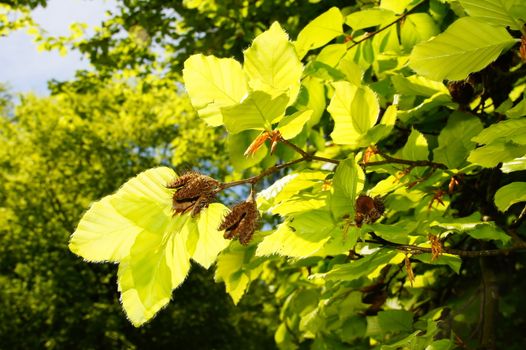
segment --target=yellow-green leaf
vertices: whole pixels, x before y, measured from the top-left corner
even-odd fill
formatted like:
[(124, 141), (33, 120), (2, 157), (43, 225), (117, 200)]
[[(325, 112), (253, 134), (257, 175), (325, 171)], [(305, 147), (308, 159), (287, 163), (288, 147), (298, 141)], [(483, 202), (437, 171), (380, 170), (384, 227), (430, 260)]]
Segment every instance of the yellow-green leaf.
[(260, 91), (254, 91), (242, 103), (232, 106), (222, 108), (225, 126), (229, 132), (234, 134), (249, 129), (261, 130), (265, 129), (270, 130), (272, 123), (278, 122), (284, 114), (286, 106), (288, 102), (288, 98), (286, 94), (282, 94), (274, 98), (267, 93)]
[(335, 143), (342, 144), (356, 145), (362, 135), (365, 135), (369, 129), (373, 127), (377, 120), (379, 113), (379, 102), (374, 92), (368, 86), (357, 86), (345, 81), (333, 83), (335, 91), (330, 103), (327, 109), (335, 121), (334, 129), (331, 136)]
[(498, 58), (501, 53), (509, 48), (515, 43), (515, 39), (502, 27), (496, 27), (471, 17), (462, 17), (455, 22), (442, 33), (430, 40), (416, 45), (410, 55), (409, 66), (419, 74), (434, 80), (461, 80), (467, 77), (470, 73), (479, 71)]
[(284, 117), (279, 123), (277, 127), (281, 134), (284, 139), (291, 139), (298, 135), (302, 130), (304, 125), (308, 122), (312, 115), (313, 114), (313, 110), (302, 110), (304, 111), (299, 111), (289, 116)]
[(223, 231), (219, 231), (218, 228), (223, 220), (224, 216), (228, 213), (228, 208), (220, 203), (211, 203), (209, 207), (201, 212), (197, 224), (199, 237), (194, 251), (192, 257), (192, 259), (207, 269), (215, 262), (217, 255), (229, 245), (230, 241), (223, 238)]
[(274, 22), (269, 29), (255, 38), (251, 47), (244, 52), (244, 69), (249, 79), (249, 84), (252, 89), (265, 91), (273, 95), (287, 92), (289, 97), (289, 101), (293, 102), (298, 94), (303, 67), (299, 59), (293, 46), (289, 41), (288, 36), (277, 22)]
[(502, 187), (496, 192), (495, 197), (495, 204), (499, 210), (503, 212), (507, 210), (510, 206), (516, 203), (526, 201), (526, 182), (514, 182)]
[(198, 112), (199, 116), (205, 120), (210, 126), (218, 126), (223, 124), (223, 119), (219, 108), (233, 105), (241, 102), (248, 90), (246, 77), (239, 62), (230, 58), (225, 58), (221, 59), (213, 56), (205, 56), (201, 54), (197, 54), (192, 56), (185, 61), (183, 72), (183, 78), (185, 83), (185, 87), (190, 97), (192, 104)]
[(333, 7), (316, 18), (301, 30), (295, 45), (298, 55), (301, 59), (309, 50), (323, 46), (336, 37), (343, 34), (342, 23), (343, 25), (343, 18), (339, 8)]
[(90, 208), (83, 216), (71, 238), (69, 245), (69, 249), (74, 253), (89, 261), (108, 261), (117, 262), (129, 255), (130, 249), (134, 242), (136, 237), (142, 230), (142, 229), (120, 215), (110, 203), (110, 195), (101, 200), (92, 204)]

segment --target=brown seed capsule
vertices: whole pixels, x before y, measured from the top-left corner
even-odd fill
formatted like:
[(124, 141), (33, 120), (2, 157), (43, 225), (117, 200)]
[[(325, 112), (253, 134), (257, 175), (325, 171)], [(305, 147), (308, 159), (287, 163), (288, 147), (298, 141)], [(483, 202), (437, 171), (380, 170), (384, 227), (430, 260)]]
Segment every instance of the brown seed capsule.
[(238, 238), (241, 244), (245, 245), (248, 244), (252, 237), (256, 228), (259, 218), (259, 214), (256, 205), (253, 201), (246, 201), (235, 205), (230, 213), (223, 220), (218, 229), (221, 230), (225, 230), (224, 238), (229, 239)]
[(356, 200), (355, 205), (355, 223), (357, 227), (361, 227), (363, 222), (368, 223), (374, 222), (380, 218), (383, 214), (385, 210), (385, 207), (382, 200), (379, 196), (375, 197), (374, 199), (368, 196), (364, 195), (360, 195)]
[(460, 81), (452, 81), (448, 83), (447, 87), (449, 91), (453, 101), (463, 105), (469, 104), (471, 100), (475, 97), (475, 89), (472, 83), (468, 80), (462, 80)]
[(172, 207), (175, 214), (185, 213), (191, 210), (192, 216), (198, 215), (202, 209), (207, 207), (215, 198), (215, 190), (219, 184), (218, 181), (208, 176), (193, 171), (184, 174), (167, 184), (167, 188), (176, 189), (176, 191), (173, 195), (173, 202)]

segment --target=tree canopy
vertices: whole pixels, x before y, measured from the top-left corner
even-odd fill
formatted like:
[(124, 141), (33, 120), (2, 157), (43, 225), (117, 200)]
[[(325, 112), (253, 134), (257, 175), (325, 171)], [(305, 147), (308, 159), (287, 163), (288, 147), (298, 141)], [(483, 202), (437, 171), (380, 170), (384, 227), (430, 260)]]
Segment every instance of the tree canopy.
[[(253, 347), (268, 346), (264, 333), (272, 329), (276, 346), (281, 349), (472, 349), (522, 349), (526, 344), (519, 334), (526, 325), (522, 297), (526, 242), (526, 99), (526, 8), (519, 0), (499, 1), (359, 1), (346, 7), (336, 2), (218, 1), (124, 2), (93, 38), (36, 38), (49, 48), (72, 45), (89, 55), (97, 71), (80, 73), (75, 81), (52, 84), (53, 96), (43, 99), (25, 97), (12, 114), (3, 118), (1, 157), (4, 168), (1, 192), (5, 221), (2, 276), (14, 276), (23, 301), (7, 302), (3, 312), (13, 319), (11, 304), (32, 308), (44, 307), (37, 300), (48, 298), (45, 283), (71, 281), (84, 303), (59, 320), (74, 322), (83, 310), (99, 321), (87, 323), (116, 333), (104, 336), (120, 346), (139, 345), (117, 327), (125, 316), (104, 310), (118, 308), (117, 295), (130, 322), (137, 327), (171, 327), (168, 313), (177, 314), (187, 302), (203, 303), (208, 296), (192, 294), (181, 300), (179, 293), (207, 268), (239, 307), (253, 311), (235, 331), (255, 335), (244, 340)], [(112, 293), (97, 313), (91, 309), (99, 297), (83, 292), (77, 279), (90, 280), (90, 293)], [(87, 264), (66, 253), (65, 237), (73, 231), (68, 249), (90, 262), (116, 262), (118, 272), (110, 272), (111, 264)], [(53, 254), (66, 257), (56, 271), (44, 263)], [(26, 243), (30, 246), (25, 259), (19, 259)], [(49, 272), (54, 278), (31, 281)], [(223, 300), (211, 304), (231, 310)], [(226, 339), (218, 348), (228, 348)], [(89, 338), (84, 347), (94, 346)]]

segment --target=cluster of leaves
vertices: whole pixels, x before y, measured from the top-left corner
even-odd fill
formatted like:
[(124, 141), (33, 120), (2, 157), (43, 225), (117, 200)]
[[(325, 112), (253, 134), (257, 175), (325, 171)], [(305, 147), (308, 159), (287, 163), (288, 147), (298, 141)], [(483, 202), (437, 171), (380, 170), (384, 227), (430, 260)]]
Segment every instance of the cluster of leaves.
[[(118, 186), (137, 173), (160, 164), (173, 164), (184, 169), (204, 163), (209, 164), (209, 171), (218, 176), (218, 164), (222, 163), (220, 145), (215, 141), (220, 133), (205, 126), (192, 112), (188, 99), (180, 96), (173, 88), (173, 81), (153, 76), (139, 78), (130, 71), (110, 82), (91, 81), (88, 89), (72, 85), (64, 87), (61, 92), (49, 97), (22, 96), (15, 106), (2, 86), (0, 96), (0, 241), (0, 347), (16, 349), (113, 348), (165, 348), (174, 343), (183, 343), (196, 348), (209, 348), (216, 346), (226, 349), (253, 348), (247, 338), (254, 337), (262, 347), (269, 347), (273, 327), (272, 318), (264, 316), (274, 312), (270, 302), (265, 310), (249, 297), (241, 308), (235, 308), (219, 286), (209, 282), (214, 277), (203, 269), (195, 268), (185, 287), (177, 291), (177, 300), (163, 314), (147, 326), (137, 330), (126, 320), (119, 304), (119, 295), (114, 287), (115, 279), (113, 266), (85, 264), (67, 249), (69, 237), (83, 213), (92, 201), (114, 191)], [(218, 321), (205, 329), (201, 326), (210, 318)], [(258, 298), (271, 298), (260, 292)], [(191, 153), (185, 150), (198, 147)]]
[[(525, 248), (524, 210), (519, 203), (526, 200), (524, 172), (526, 166), (524, 48), (520, 39), (526, 18), (526, 8), (518, 1), (384, 1), (377, 5), (358, 8), (330, 8), (302, 29), (293, 43), (277, 21), (259, 35), (243, 53), (243, 64), (235, 59), (196, 54), (185, 61), (183, 75), (190, 99), (199, 116), (211, 126), (224, 126), (228, 134), (228, 154), (239, 178), (219, 184), (219, 188), (261, 183), (266, 176), (279, 173), (283, 176), (256, 195), (259, 211), (275, 216), (279, 224), (256, 233), (247, 246), (225, 240), (218, 228), (228, 209), (219, 203), (212, 204), (193, 219), (189, 214), (172, 216), (172, 190), (165, 187), (177, 176), (170, 168), (153, 168), (128, 181), (118, 192), (91, 205), (72, 237), (69, 249), (91, 261), (119, 261), (119, 288), (126, 313), (136, 326), (148, 320), (169, 301), (172, 290), (185, 279), (190, 259), (207, 268), (216, 261), (216, 281), (224, 281), (228, 292), (237, 303), (253, 279), (261, 279), (283, 304), (275, 340), (280, 348), (291, 349), (310, 343), (315, 349), (380, 346), (384, 349), (412, 348), (495, 347), (506, 343), (505, 330), (497, 330), (495, 318), (501, 317), (500, 328), (518, 329), (526, 324), (513, 295), (498, 299), (498, 292), (504, 293), (496, 268), (504, 267), (508, 284), (521, 283), (524, 257), (509, 254)], [(354, 222), (362, 214), (355, 200), (364, 195), (384, 197), (385, 212), (380, 221)], [(268, 138), (277, 145), (272, 155), (263, 144)]]

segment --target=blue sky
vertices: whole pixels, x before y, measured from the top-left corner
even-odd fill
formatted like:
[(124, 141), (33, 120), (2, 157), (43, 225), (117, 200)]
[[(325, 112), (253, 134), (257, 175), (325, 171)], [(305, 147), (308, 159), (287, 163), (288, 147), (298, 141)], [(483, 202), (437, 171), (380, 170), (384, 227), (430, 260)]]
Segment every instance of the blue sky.
[[(77, 52), (69, 52), (64, 58), (56, 52), (39, 52), (32, 39), (24, 30), (12, 33), (6, 37), (0, 37), (0, 82), (7, 83), (13, 92), (34, 92), (40, 95), (48, 94), (47, 81), (51, 79), (66, 80), (73, 77), (76, 70), (88, 68), (90, 63)], [(49, 0), (47, 8), (37, 9), (33, 12), (33, 19), (52, 35), (69, 35), (69, 24), (76, 22), (83, 22), (88, 24), (90, 28), (99, 25), (104, 18), (107, 10), (115, 9), (115, 0)]]

